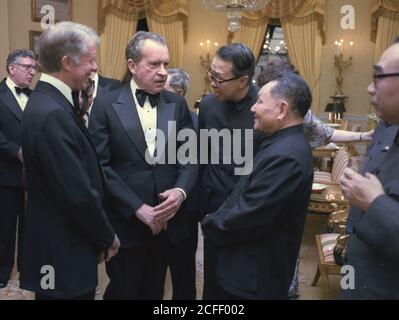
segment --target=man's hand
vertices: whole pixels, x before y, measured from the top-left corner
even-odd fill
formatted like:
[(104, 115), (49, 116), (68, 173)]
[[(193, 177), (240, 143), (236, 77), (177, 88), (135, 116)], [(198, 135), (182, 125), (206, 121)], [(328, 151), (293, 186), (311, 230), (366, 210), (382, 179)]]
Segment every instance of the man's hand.
[(121, 244), (116, 234), (115, 237), (113, 244), (107, 249), (106, 255), (105, 259), (107, 263), (108, 262), (110, 261), (112, 257), (116, 256), (116, 255), (118, 252), (119, 248)]
[(17, 157), (20, 162), (23, 163), (23, 157), (22, 148), (20, 148), (17, 153)]
[(157, 220), (161, 223), (163, 223), (173, 218), (176, 213), (179, 209), (184, 199), (183, 193), (175, 188), (167, 190), (159, 195), (161, 201), (164, 201), (154, 208), (154, 213)]
[(105, 260), (107, 262), (108, 262), (112, 259), (111, 258), (117, 255), (120, 246), (121, 244), (116, 234), (112, 245), (105, 251), (101, 252), (98, 263), (100, 264), (101, 263)]
[(155, 216), (154, 211), (154, 207), (149, 206), (145, 204), (144, 204), (136, 211), (136, 215), (138, 219), (148, 226), (151, 230), (153, 235), (155, 235), (159, 233), (165, 228), (165, 224), (158, 221)]
[(348, 199), (350, 203), (358, 207), (364, 211), (368, 209), (372, 202), (379, 196), (385, 194), (382, 186), (380, 182), (376, 176), (369, 173), (366, 173), (365, 177), (357, 173), (350, 168), (346, 168), (343, 173), (340, 179), (340, 185), (344, 195)]

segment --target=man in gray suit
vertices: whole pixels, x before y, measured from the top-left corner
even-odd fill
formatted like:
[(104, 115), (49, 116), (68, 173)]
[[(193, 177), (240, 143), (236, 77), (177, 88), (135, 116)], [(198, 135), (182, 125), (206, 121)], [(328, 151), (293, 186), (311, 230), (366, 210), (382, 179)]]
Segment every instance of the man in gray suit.
[[(347, 265), (353, 267), (354, 275), (354, 287), (342, 290), (342, 299), (399, 299), (399, 240), (397, 236), (399, 229), (399, 173), (397, 166), (399, 159), (399, 136), (396, 135), (393, 144), (378, 167), (373, 168), (372, 172), (368, 172), (363, 176), (348, 168), (344, 172), (340, 182), (342, 190), (352, 205), (360, 209), (361, 213), (352, 223), (352, 233), (348, 243), (347, 256)], [(395, 125), (399, 124), (399, 43), (395, 43), (385, 51), (374, 69), (373, 81), (368, 88), (372, 103), (378, 116), (387, 123)]]

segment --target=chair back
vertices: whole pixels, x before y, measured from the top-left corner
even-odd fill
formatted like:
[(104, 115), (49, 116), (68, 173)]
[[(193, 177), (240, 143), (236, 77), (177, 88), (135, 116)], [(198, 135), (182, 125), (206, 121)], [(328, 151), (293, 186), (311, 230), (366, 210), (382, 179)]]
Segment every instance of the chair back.
[(339, 179), (345, 169), (348, 165), (348, 161), (350, 156), (348, 152), (345, 147), (341, 147), (336, 153), (334, 160), (334, 162), (332, 168), (332, 174), (331, 172), (332, 178), (332, 182), (337, 184), (339, 183)]

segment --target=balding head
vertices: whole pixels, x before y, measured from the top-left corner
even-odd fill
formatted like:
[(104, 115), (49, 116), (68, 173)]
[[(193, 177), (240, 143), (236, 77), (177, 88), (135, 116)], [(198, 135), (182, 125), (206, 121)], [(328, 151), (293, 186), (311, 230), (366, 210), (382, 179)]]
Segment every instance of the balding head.
[(392, 124), (399, 124), (399, 43), (395, 43), (386, 50), (382, 55), (378, 63), (374, 67), (374, 71), (373, 80), (368, 87), (368, 91), (371, 96), (371, 102), (375, 109), (376, 114), (385, 121)]

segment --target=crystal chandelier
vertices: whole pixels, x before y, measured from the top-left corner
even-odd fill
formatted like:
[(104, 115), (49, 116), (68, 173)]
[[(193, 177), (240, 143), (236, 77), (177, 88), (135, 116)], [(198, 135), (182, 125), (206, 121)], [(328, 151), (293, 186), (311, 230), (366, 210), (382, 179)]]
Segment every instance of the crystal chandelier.
[(228, 20), (228, 30), (231, 32), (235, 32), (239, 31), (241, 22), (242, 12), (245, 11), (249, 11), (260, 10), (264, 8), (268, 0), (201, 0), (205, 8), (212, 9), (218, 11), (226, 11)]

